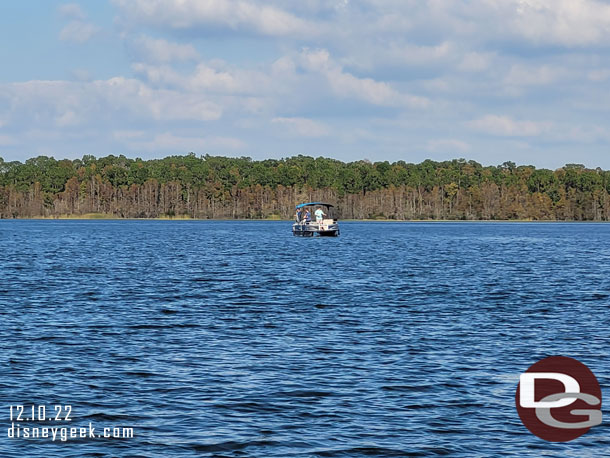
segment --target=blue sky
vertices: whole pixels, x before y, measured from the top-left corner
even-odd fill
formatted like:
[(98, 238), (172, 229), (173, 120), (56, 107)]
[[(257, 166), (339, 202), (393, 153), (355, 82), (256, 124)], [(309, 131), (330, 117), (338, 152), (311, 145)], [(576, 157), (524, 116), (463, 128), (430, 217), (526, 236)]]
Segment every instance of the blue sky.
[(72, 158), (88, 154), (151, 158), (190, 152), (263, 158), (302, 154), (333, 157), (347, 161), (362, 159), (419, 162), (426, 159), (443, 160), (463, 157), (494, 165), (508, 160), (552, 169), (571, 162), (610, 169), (610, 2), (589, 0), (177, 0), (121, 0), (82, 2), (30, 1), (0, 3), (0, 158), (20, 161), (40, 154)]

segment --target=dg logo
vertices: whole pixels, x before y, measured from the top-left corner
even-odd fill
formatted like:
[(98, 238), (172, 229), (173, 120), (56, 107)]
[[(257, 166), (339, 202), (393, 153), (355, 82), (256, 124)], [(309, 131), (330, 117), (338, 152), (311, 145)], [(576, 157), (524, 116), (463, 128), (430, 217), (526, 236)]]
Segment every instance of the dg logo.
[(544, 440), (556, 442), (566, 442), (577, 438), (584, 434), (592, 427), (602, 423), (602, 396), (599, 384), (594, 374), (582, 363), (574, 359), (562, 356), (552, 356), (535, 363), (526, 372), (521, 374), (515, 397), (517, 410), (522, 421), (529, 431)]

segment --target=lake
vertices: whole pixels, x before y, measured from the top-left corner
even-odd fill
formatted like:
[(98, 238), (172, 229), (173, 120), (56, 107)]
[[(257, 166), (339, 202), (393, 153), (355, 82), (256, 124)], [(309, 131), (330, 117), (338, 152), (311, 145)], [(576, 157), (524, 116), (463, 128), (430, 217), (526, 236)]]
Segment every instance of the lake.
[[(526, 223), (405, 223), (341, 222), (340, 238), (293, 238), (290, 222), (240, 221), (22, 221), (0, 221), (0, 400), (3, 434), (0, 457), (107, 456), (175, 457), (203, 456), (228, 457), (571, 456), (578, 457), (610, 455), (610, 432), (607, 421), (570, 443), (546, 443), (523, 427), (514, 405), (519, 374), (545, 356), (562, 355), (579, 359), (595, 373), (606, 397), (610, 376), (610, 224)], [(134, 438), (8, 438), (10, 405), (60, 410), (63, 415), (70, 405), (72, 421), (53, 420), (21, 422), (21, 427), (66, 426), (133, 427)]]

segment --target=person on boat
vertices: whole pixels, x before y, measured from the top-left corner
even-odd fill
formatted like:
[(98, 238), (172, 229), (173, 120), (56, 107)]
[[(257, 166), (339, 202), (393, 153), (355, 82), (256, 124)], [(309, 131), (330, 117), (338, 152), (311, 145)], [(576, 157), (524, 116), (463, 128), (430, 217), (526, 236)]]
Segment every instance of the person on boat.
[(324, 216), (326, 216), (326, 215), (319, 206), (317, 209), (315, 210), (316, 222), (319, 224), (321, 224), (323, 220)]
[(309, 209), (308, 208), (305, 211), (304, 220), (307, 224), (308, 223), (311, 221), (311, 214)]
[(301, 221), (302, 213), (302, 209), (300, 208), (296, 210), (295, 218), (297, 223), (300, 223)]

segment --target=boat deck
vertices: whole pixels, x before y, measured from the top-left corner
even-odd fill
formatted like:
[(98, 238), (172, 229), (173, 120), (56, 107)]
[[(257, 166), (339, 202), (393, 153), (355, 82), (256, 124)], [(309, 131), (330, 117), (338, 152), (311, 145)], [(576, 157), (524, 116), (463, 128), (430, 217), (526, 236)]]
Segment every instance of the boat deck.
[(298, 236), (339, 236), (339, 229), (337, 220), (333, 219), (324, 219), (320, 223), (312, 221), (307, 222), (305, 221), (293, 223), (293, 235)]

